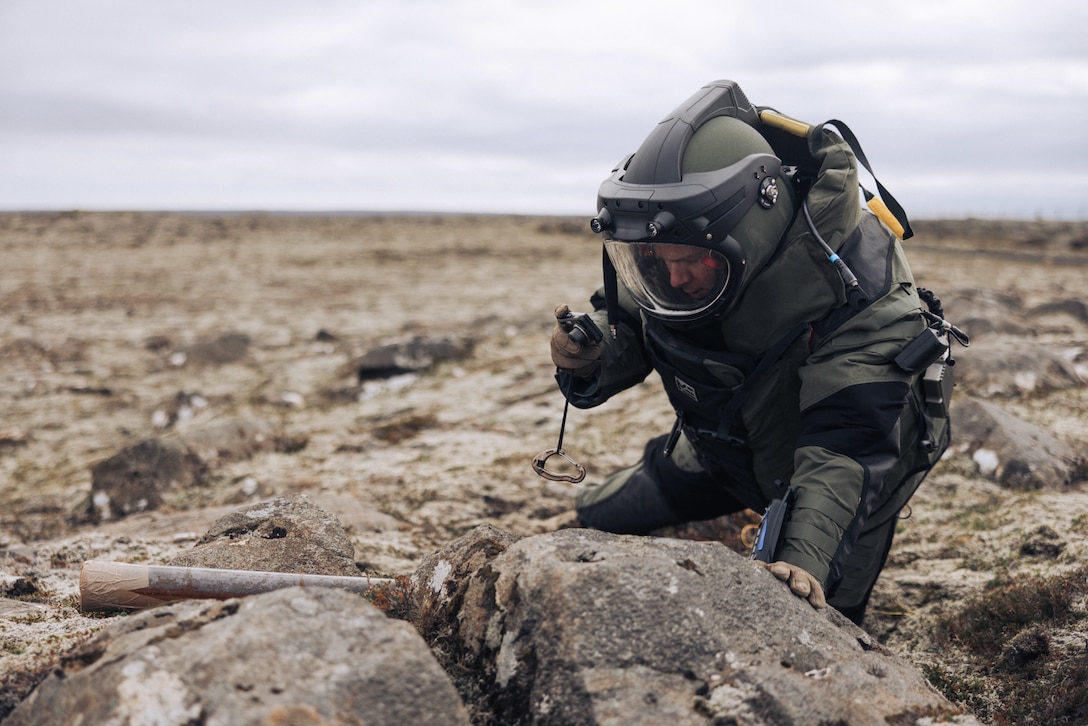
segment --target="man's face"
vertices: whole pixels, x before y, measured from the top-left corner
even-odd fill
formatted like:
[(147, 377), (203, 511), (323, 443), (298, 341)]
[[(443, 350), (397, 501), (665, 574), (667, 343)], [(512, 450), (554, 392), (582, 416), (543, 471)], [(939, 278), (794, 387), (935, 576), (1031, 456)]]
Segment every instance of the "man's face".
[(663, 262), (669, 274), (669, 282), (670, 286), (681, 291), (693, 300), (699, 300), (708, 296), (716, 290), (722, 263), (711, 254), (708, 249), (686, 245), (664, 244), (654, 244), (653, 249), (654, 256)]
[(649, 312), (666, 317), (683, 318), (701, 314), (713, 308), (725, 293), (731, 280), (731, 262), (721, 251), (694, 245), (645, 241), (628, 242), (616, 240), (605, 240), (606, 250), (619, 278), (637, 303)]

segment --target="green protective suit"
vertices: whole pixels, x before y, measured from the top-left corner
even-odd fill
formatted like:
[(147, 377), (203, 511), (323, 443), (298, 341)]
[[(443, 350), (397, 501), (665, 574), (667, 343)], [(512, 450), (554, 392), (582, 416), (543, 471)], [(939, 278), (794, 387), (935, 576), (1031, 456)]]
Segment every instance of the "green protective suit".
[[(738, 505), (760, 511), (791, 486), (797, 492), (776, 558), (804, 568), (823, 583), (833, 605), (862, 612), (889, 548), (897, 515), (948, 445), (948, 419), (931, 415), (924, 406), (919, 371), (905, 372), (893, 359), (927, 327), (909, 266), (898, 239), (859, 202), (856, 158), (847, 143), (819, 127), (810, 133), (807, 145), (818, 170), (807, 193), (808, 207), (817, 231), (853, 270), (869, 300), (862, 308), (848, 304), (845, 283), (813, 237), (802, 215), (796, 215), (785, 236), (761, 249), (746, 249), (748, 261), (740, 295), (725, 313), (695, 327), (673, 325), (647, 317), (621, 288), (618, 337), (604, 336), (601, 368), (588, 380), (559, 375), (560, 386), (574, 406), (594, 407), (657, 370), (680, 420), (681, 437), (674, 454), (678, 480), (703, 469)], [(615, 493), (640, 467), (634, 466), (582, 492), (577, 506), (581, 510)], [(593, 297), (595, 323), (606, 330), (601, 290)], [(685, 519), (700, 519), (698, 512), (684, 511)]]

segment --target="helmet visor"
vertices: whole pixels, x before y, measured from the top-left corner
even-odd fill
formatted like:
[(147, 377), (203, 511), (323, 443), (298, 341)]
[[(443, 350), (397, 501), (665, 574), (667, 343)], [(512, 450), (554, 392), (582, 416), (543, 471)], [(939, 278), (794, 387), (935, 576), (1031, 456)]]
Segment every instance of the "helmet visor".
[(638, 304), (648, 311), (661, 317), (682, 319), (696, 317), (714, 308), (728, 289), (732, 274), (730, 261), (718, 251), (704, 247), (682, 244), (607, 240), (604, 245), (619, 278)]

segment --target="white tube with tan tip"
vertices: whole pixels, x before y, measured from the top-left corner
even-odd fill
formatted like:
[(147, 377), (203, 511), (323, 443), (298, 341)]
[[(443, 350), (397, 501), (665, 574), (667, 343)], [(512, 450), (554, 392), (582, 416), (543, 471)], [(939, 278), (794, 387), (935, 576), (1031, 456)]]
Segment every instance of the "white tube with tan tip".
[(393, 579), (305, 574), (207, 568), (146, 565), (115, 562), (88, 561), (82, 565), (80, 576), (81, 610), (85, 612), (120, 610), (136, 610), (188, 599), (225, 599), (266, 592), (287, 587), (333, 587), (362, 593), (374, 587), (392, 584)]

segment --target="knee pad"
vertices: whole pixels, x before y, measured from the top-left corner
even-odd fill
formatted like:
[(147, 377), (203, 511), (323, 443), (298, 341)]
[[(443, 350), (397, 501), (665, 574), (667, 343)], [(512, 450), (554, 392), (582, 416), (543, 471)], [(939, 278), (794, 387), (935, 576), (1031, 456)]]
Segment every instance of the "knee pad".
[(683, 517), (673, 510), (663, 495), (659, 485), (640, 463), (615, 473), (598, 486), (582, 490), (576, 504), (579, 521), (585, 526), (619, 534), (645, 534), (655, 529), (684, 521)]
[(643, 534), (658, 528), (696, 520), (709, 519), (724, 513), (741, 509), (726, 493), (723, 484), (704, 470), (694, 471), (681, 467), (663, 452), (668, 436), (662, 436), (650, 441), (646, 446), (642, 460), (639, 464), (614, 473), (598, 486), (584, 489), (578, 496), (577, 509), (580, 521), (587, 526), (616, 533)]

